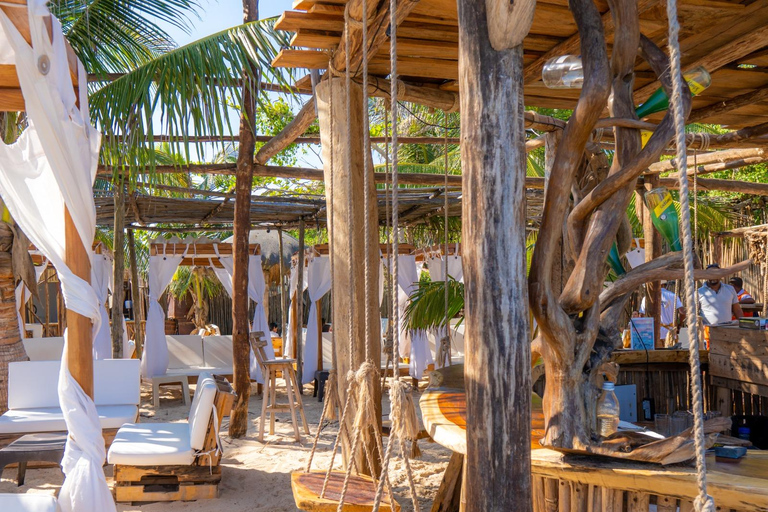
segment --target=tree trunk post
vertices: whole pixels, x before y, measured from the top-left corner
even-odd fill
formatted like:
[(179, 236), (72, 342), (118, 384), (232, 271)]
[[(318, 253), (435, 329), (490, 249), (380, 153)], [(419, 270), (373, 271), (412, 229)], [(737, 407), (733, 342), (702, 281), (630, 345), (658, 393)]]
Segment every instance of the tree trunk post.
[[(353, 82), (351, 88), (349, 117), (346, 111), (346, 87), (344, 79), (336, 77), (321, 82), (316, 89), (326, 190), (328, 194), (331, 177), (333, 177), (333, 203), (327, 196), (329, 213), (333, 209), (334, 225), (328, 226), (333, 248), (334, 283), (332, 289), (339, 293), (332, 294), (333, 325), (336, 353), (339, 397), (344, 404), (347, 385), (345, 377), (348, 371), (354, 371), (364, 362), (367, 344), (372, 363), (378, 367), (381, 363), (380, 317), (377, 291), (369, 294), (369, 302), (366, 306), (364, 289), (366, 285), (377, 286), (379, 267), (379, 251), (375, 250), (369, 255), (370, 283), (365, 283), (365, 258), (364, 227), (366, 215), (371, 226), (379, 226), (375, 187), (373, 178), (367, 191), (363, 187), (364, 158), (371, 158), (369, 149), (363, 151), (363, 123), (363, 96), (361, 87)], [(373, 399), (377, 407), (377, 421), (381, 421), (380, 403), (382, 397), (378, 380)], [(362, 450), (356, 454), (358, 468), (365, 468), (365, 473), (370, 474)], [(374, 228), (370, 230), (370, 247), (378, 247), (378, 229)], [(370, 308), (369, 340), (365, 336), (365, 307)], [(349, 143), (346, 132), (348, 126), (351, 135), (350, 158), (351, 168), (347, 168), (346, 152)], [(350, 447), (344, 436), (342, 444), (345, 462), (349, 459)], [(363, 211), (363, 197), (366, 193), (370, 195), (370, 211)], [(349, 302), (353, 304), (353, 318), (348, 318)], [(349, 414), (349, 432), (353, 432), (352, 423), (353, 414)], [(353, 340), (349, 339), (349, 322), (353, 327)], [(353, 283), (348, 282), (351, 261)], [(351, 226), (347, 221), (351, 207)], [(348, 253), (352, 237), (352, 255)], [(350, 368), (350, 350), (352, 354), (352, 367)], [(378, 467), (373, 470), (378, 474)]]
[[(67, 359), (70, 372), (74, 378), (89, 397), (93, 398), (93, 358), (92, 325), (90, 318), (83, 316), (72, 311), (68, 311), (67, 320)], [(84, 246), (69, 211), (65, 208), (65, 251), (64, 262), (74, 274), (90, 284), (91, 268), (89, 253), (91, 249)]]
[[(654, 340), (655, 348), (664, 348), (660, 338), (661, 304), (661, 285), (660, 281), (653, 281), (646, 284), (647, 294), (645, 311), (645, 315), (654, 319)], [(644, 233), (645, 247), (645, 261), (648, 262), (662, 255), (662, 246), (661, 235), (655, 228), (652, 223), (650, 209), (645, 206), (644, 197), (639, 197), (644, 204), (642, 219)], [(658, 183), (658, 175), (651, 175), (646, 177), (645, 186), (645, 190), (648, 191), (656, 187)]]
[[(302, 331), (304, 314), (303, 301), (303, 287), (305, 264), (304, 265), (305, 255), (305, 222), (302, 217), (299, 221), (299, 247), (298, 252), (297, 283), (296, 298), (297, 318), (295, 344), (296, 359), (297, 365), (297, 381), (302, 383), (303, 373), (303, 329)], [(303, 394), (301, 386), (298, 391)]]
[(281, 321), (280, 332), (283, 342), (283, 350), (285, 346), (287, 318), (286, 291), (285, 293), (284, 275), (285, 271), (284, 266), (284, 256), (283, 233), (282, 229), (278, 229), (279, 243), (279, 251), (280, 255), (279, 264), (279, 275), (281, 310)]
[(122, 179), (118, 178), (119, 182), (113, 185), (114, 197), (114, 211), (113, 272), (113, 290), (111, 312), (111, 326), (112, 354), (113, 358), (119, 359), (123, 357), (123, 307), (125, 296), (123, 285), (125, 264), (124, 250), (125, 218), (125, 191)]
[(143, 332), (141, 326), (144, 316), (143, 305), (137, 264), (136, 249), (134, 230), (130, 229), (127, 232), (129, 248), (129, 259), (131, 274), (131, 284), (134, 318), (134, 330), (135, 352), (140, 359), (143, 349)]
[[(240, 142), (236, 168), (236, 191), (234, 211), (233, 304), (233, 371), (234, 389), (237, 395), (231, 414), (229, 434), (232, 438), (240, 438), (246, 436), (248, 425), (248, 404), (251, 389), (250, 376), (250, 366), (248, 274), (250, 219), (250, 204), (252, 188), (255, 146), (255, 134), (253, 130), (255, 119), (255, 101), (250, 80), (244, 78), (242, 94), (242, 109), (240, 127)], [(243, 0), (244, 23), (258, 20), (258, 0)]]
[[(525, 247), (526, 204), (525, 197), (525, 143), (523, 88), (523, 48), (521, 42), (529, 27), (518, 27), (518, 33), (508, 34), (514, 41), (498, 49), (489, 21), (491, 8), (507, 9), (503, 2), (458, 0), (460, 54), (459, 67), (461, 103), (463, 191), (465, 200), (462, 213), (464, 258), (467, 357), (465, 367), (467, 402), (467, 438), (466, 511), (532, 511), (530, 451), (531, 391), (528, 293), (526, 280)], [(511, 8), (533, 8), (533, 3), (524, 1), (512, 4)]]

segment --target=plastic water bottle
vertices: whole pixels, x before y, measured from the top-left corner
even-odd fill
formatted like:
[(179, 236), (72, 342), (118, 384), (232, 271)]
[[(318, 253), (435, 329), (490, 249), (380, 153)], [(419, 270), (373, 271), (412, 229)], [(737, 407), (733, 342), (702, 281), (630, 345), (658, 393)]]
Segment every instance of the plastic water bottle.
[(617, 432), (619, 420), (619, 404), (616, 396), (614, 392), (614, 382), (604, 382), (602, 386), (602, 392), (597, 403), (597, 430), (600, 438), (606, 438)]
[(547, 88), (556, 89), (560, 89), (581, 88), (583, 83), (583, 70), (581, 57), (572, 55), (562, 55), (564, 56), (555, 57), (547, 61), (542, 70), (542, 80)]

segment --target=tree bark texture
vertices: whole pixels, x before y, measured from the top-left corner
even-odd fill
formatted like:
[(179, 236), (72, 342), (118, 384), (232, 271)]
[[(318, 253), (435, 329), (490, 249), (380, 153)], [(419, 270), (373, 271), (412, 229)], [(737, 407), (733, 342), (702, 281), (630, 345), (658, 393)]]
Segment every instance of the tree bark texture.
[(493, 50), (489, 37), (485, 3), (461, 0), (458, 5), (460, 52), (460, 69), (463, 189), (465, 200), (462, 215), (462, 233), (464, 253), (465, 301), (467, 356), (465, 370), (467, 400), (466, 511), (530, 511), (532, 507), (530, 464), (530, 352), (525, 248), (525, 131), (523, 119), (523, 45), (499, 51)]
[(111, 326), (112, 352), (113, 358), (120, 359), (123, 355), (123, 307), (125, 296), (123, 285), (125, 264), (124, 251), (125, 239), (124, 235), (125, 217), (125, 190), (122, 181), (113, 185), (115, 206), (114, 211), (113, 268), (113, 288), (111, 312)]
[(8, 366), (9, 362), (28, 360), (19, 330), (19, 326), (16, 312), (15, 283), (12, 261), (13, 232), (8, 224), (0, 221), (0, 324), (2, 328), (0, 332), (0, 415), (7, 410), (8, 374)]
[[(375, 196), (376, 192), (373, 178), (367, 191), (363, 186), (364, 158), (371, 158), (370, 149), (363, 150), (363, 108), (362, 88), (355, 83), (351, 84), (351, 107), (348, 117), (346, 110), (346, 87), (343, 78), (332, 78), (323, 81), (316, 87), (325, 178), (325, 191), (329, 193), (330, 181), (333, 176), (333, 203), (328, 197), (329, 211), (333, 210), (334, 222), (329, 228), (329, 236), (332, 237), (334, 276), (332, 300), (333, 324), (340, 398), (344, 404), (347, 388), (346, 375), (349, 370), (356, 370), (364, 362), (367, 343), (370, 359), (377, 368), (381, 363), (381, 351), (378, 291), (379, 251), (373, 249), (369, 255), (370, 282), (366, 283), (364, 277), (364, 224), (366, 220), (376, 227), (378, 216)], [(372, 228), (370, 232), (370, 247), (378, 248), (378, 229)], [(369, 339), (365, 338), (365, 307), (370, 308)], [(346, 154), (348, 126), (350, 137), (351, 168), (347, 168)], [(371, 207), (367, 212), (363, 210), (363, 194), (369, 194)], [(379, 409), (381, 393), (378, 382), (373, 399)], [(361, 452), (356, 455), (359, 467), (367, 467)], [(370, 286), (369, 303), (365, 303), (364, 286)], [(349, 447), (345, 438), (343, 444), (345, 461), (349, 455)], [(351, 300), (353, 305), (353, 318), (348, 317), (348, 307)], [(351, 320), (353, 331), (352, 340), (348, 339), (348, 327)], [(347, 416), (351, 433), (353, 413)], [(352, 283), (348, 282), (350, 265), (352, 266)], [(349, 239), (352, 238), (352, 254), (349, 253)], [(351, 208), (352, 225), (347, 221)], [(381, 421), (380, 409), (375, 420)]]
[[(234, 389), (237, 395), (230, 417), (229, 435), (234, 438), (245, 437), (248, 426), (248, 403), (250, 396), (250, 355), (249, 332), (248, 261), (249, 257), (250, 199), (252, 188), (255, 145), (254, 125), (255, 121), (255, 100), (250, 81), (244, 78), (241, 112), (240, 132), (240, 142), (236, 170), (236, 190), (234, 219), (233, 296), (233, 371)], [(258, 0), (243, 0), (244, 23), (258, 19)]]
[[(655, 228), (652, 223), (650, 209), (645, 205), (644, 201), (643, 194), (638, 194), (644, 205), (642, 219), (645, 244), (645, 257), (646, 263), (652, 261), (660, 256), (662, 252), (662, 242), (660, 233)], [(645, 315), (654, 319), (654, 343), (657, 348), (664, 348), (660, 344), (660, 340), (661, 298), (661, 285), (660, 281), (651, 281), (646, 284), (646, 292)], [(658, 182), (658, 177), (654, 175), (647, 177), (644, 187), (645, 192), (655, 188)]]

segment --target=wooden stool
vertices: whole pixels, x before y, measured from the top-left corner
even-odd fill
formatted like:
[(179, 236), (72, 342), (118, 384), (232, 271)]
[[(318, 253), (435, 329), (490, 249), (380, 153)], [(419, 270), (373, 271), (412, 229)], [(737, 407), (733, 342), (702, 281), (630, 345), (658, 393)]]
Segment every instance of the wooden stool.
[[(296, 441), (300, 441), (301, 437), (296, 416), (296, 408), (298, 408), (306, 435), (311, 434), (305, 415), (294, 366), (295, 360), (291, 359), (268, 359), (264, 348), (267, 343), (264, 339), (264, 332), (251, 332), (249, 339), (257, 361), (261, 369), (265, 387), (263, 397), (259, 434), (259, 440), (263, 443), (266, 416), (268, 412), (270, 416), (270, 436), (275, 433), (275, 415), (277, 411), (290, 411)], [(278, 404), (276, 398), (277, 372), (281, 372), (286, 384), (286, 389), (288, 400), (287, 404)]]

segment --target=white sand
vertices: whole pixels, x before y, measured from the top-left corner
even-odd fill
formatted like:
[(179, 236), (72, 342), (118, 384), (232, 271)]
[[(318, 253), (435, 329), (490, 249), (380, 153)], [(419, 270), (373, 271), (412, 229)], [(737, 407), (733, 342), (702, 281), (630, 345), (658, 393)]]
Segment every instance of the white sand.
[[(221, 438), (224, 449), (222, 480), (218, 500), (203, 500), (195, 502), (158, 503), (138, 505), (118, 504), (118, 511), (198, 511), (225, 510), (229, 512), (296, 511), (289, 482), (291, 472), (306, 467), (322, 406), (311, 394), (311, 384), (305, 388), (304, 401), (305, 411), (312, 435), (304, 436), (301, 443), (294, 442), (289, 414), (280, 414), (275, 436), (265, 435), (265, 444), (256, 440), (262, 402), (260, 396), (252, 396), (249, 405), (250, 424), (246, 438), (234, 440), (227, 436), (228, 418), (223, 421)], [(429, 510), (438, 488), (451, 453), (448, 449), (422, 439), (419, 444), (423, 457), (411, 461), (421, 510)], [(24, 486), (16, 487), (16, 468), (4, 470), (0, 482), (0, 493), (56, 493), (64, 479), (58, 469), (28, 469)], [(143, 388), (142, 395), (141, 422), (166, 422), (185, 421), (188, 411), (181, 400), (180, 392), (169, 387), (161, 397), (161, 407), (157, 411), (151, 405), (151, 394), (149, 388)], [(411, 497), (401, 459), (393, 459), (390, 474), (396, 498), (402, 506), (402, 511), (412, 511)], [(320, 438), (313, 468), (326, 469), (330, 458), (330, 454), (339, 424), (335, 422), (325, 428)], [(107, 477), (111, 476), (111, 466), (104, 466)], [(285, 401), (285, 394), (278, 392), (278, 400)], [(384, 411), (388, 411), (389, 404), (385, 396)], [(342, 466), (337, 455), (337, 468)], [(418, 402), (418, 393), (414, 397)]]

